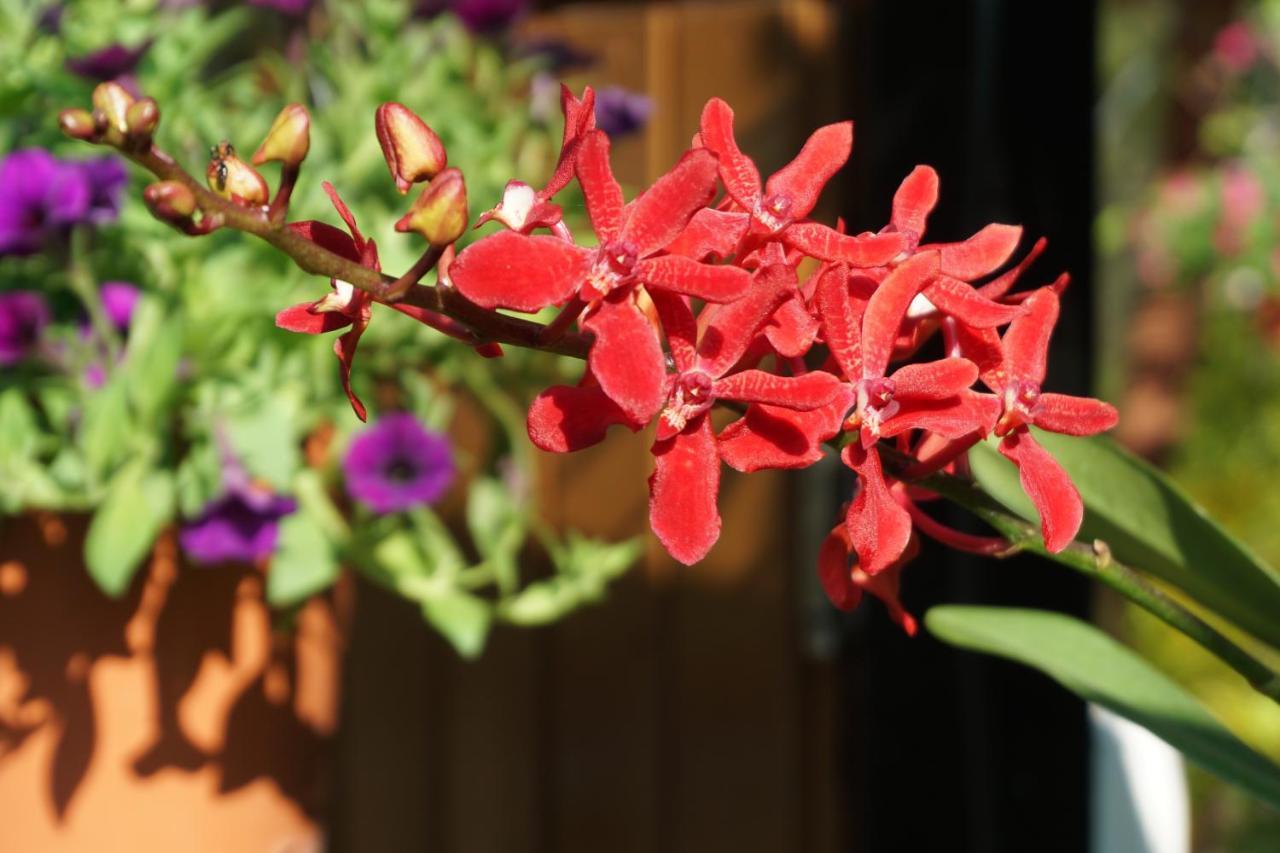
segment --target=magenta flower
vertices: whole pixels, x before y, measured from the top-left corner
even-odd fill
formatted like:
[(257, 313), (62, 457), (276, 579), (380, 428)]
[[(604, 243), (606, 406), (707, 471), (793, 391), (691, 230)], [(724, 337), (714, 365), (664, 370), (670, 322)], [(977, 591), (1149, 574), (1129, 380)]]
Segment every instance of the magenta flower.
[(0, 294), (0, 365), (8, 366), (16, 363), (28, 356), (38, 341), (50, 318), (50, 312), (44, 297), (38, 293), (30, 291), (12, 291)]
[(100, 294), (104, 309), (113, 326), (122, 334), (127, 333), (140, 295), (140, 290), (133, 284), (122, 281), (107, 281), (101, 285)]
[(206, 505), (198, 517), (184, 526), (180, 533), (180, 543), (185, 554), (199, 563), (251, 562), (268, 557), (274, 552), (278, 536), (280, 519), (294, 512), (298, 506), (292, 498), (275, 494), (268, 489), (248, 482), (240, 475), (228, 477), (230, 483), (223, 495)]
[(346, 454), (343, 465), (348, 493), (356, 500), (376, 513), (390, 513), (433, 502), (440, 498), (454, 480), (455, 472), (451, 449), (445, 436), (427, 429), (410, 413), (396, 413), (383, 417), (355, 437)]
[(114, 219), (119, 212), (121, 192), (127, 175), (118, 159), (109, 158), (80, 162), (60, 161), (43, 149), (31, 148), (13, 152), (0, 161), (0, 255), (26, 255), (39, 251), (50, 236), (60, 233), (77, 224), (101, 225)]

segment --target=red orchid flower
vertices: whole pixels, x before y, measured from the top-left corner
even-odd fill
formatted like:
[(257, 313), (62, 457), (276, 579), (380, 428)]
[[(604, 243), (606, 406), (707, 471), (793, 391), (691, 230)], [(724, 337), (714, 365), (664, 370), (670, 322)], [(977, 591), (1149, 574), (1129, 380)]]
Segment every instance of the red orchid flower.
[(731, 200), (741, 210), (716, 217), (705, 215), (699, 229), (716, 219), (723, 234), (754, 240), (778, 240), (808, 256), (831, 262), (842, 262), (859, 267), (883, 266), (908, 247), (906, 236), (892, 233), (849, 236), (816, 222), (807, 221), (826, 182), (846, 163), (852, 148), (853, 122), (845, 122), (824, 126), (813, 133), (794, 160), (763, 183), (755, 163), (740, 150), (734, 137), (733, 110), (723, 101), (715, 97), (707, 102), (702, 114), (699, 137), (701, 144), (717, 156), (721, 179)]
[(609, 164), (609, 140), (600, 130), (589, 131), (576, 154), (576, 170), (599, 245), (588, 249), (552, 236), (532, 236), (505, 231), (484, 238), (460, 253), (451, 270), (452, 282), (465, 297), (485, 308), (505, 308), (528, 312), (575, 299), (588, 306), (581, 325), (594, 336), (587, 363), (601, 389), (635, 422), (646, 423), (662, 404), (666, 370), (659, 336), (637, 301), (645, 289), (670, 291), (712, 302), (728, 302), (744, 296), (750, 284), (750, 273), (736, 267), (704, 264), (682, 256), (661, 254), (697, 209), (705, 206), (715, 194), (716, 160), (709, 152), (698, 150), (687, 153), (676, 166), (628, 206)]
[(1039, 513), (1046, 550), (1056, 553), (1066, 547), (1076, 536), (1083, 518), (1083, 505), (1077, 489), (1057, 461), (1033, 438), (1028, 428), (1031, 424), (1047, 431), (1076, 436), (1094, 435), (1114, 427), (1119, 417), (1115, 407), (1099, 400), (1040, 391), (1045, 376), (1049, 341), (1059, 315), (1059, 298), (1053, 288), (1041, 288), (1024, 301), (1025, 314), (1012, 322), (994, 350), (992, 344), (993, 333), (961, 329), (957, 339), (961, 353), (973, 357), (982, 369), (981, 380), (996, 394), (1002, 410), (993, 431), (1003, 437), (998, 450), (1018, 466), (1021, 485)]
[[(275, 319), (278, 327), (305, 334), (321, 334), (350, 326), (350, 330), (335, 340), (334, 351), (339, 361), (342, 385), (355, 414), (362, 422), (368, 418), (366, 408), (351, 387), (351, 370), (358, 343), (370, 321), (372, 299), (368, 293), (357, 289), (349, 283), (333, 279), (330, 284), (334, 291), (318, 301), (298, 304), (280, 311)], [(372, 269), (380, 270), (376, 244), (362, 235), (351, 212), (332, 185), (326, 181), (321, 185), (349, 230), (349, 234), (320, 221), (305, 221), (289, 223), (288, 227), (307, 239), (334, 253)]]
[(899, 559), (886, 569), (874, 575), (864, 571), (856, 564), (850, 566), (850, 556), (855, 553), (846, 525), (837, 525), (824, 540), (818, 555), (819, 578), (825, 593), (834, 606), (846, 612), (854, 610), (860, 602), (864, 591), (871, 593), (883, 602), (891, 618), (911, 637), (919, 630), (917, 621), (900, 603), (900, 578), (903, 567), (917, 556), (920, 550), (918, 539), (912, 536)]

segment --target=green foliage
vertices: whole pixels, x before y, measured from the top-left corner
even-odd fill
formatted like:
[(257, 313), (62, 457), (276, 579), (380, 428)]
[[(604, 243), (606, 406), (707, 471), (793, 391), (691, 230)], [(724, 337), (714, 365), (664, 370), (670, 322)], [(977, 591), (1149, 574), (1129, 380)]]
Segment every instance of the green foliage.
[(145, 463), (138, 461), (128, 465), (115, 476), (107, 488), (106, 495), (94, 514), (86, 537), (85, 556), (90, 575), (105, 593), (118, 598), (127, 590), (135, 573), (150, 550), (154, 539), (173, 519), (174, 505), (174, 491), (171, 473), (166, 471), (149, 469)]
[(1280, 809), (1280, 769), (1237, 739), (1190, 694), (1134, 653), (1096, 628), (1066, 615), (1033, 610), (950, 605), (932, 608), (926, 616), (926, 627), (937, 637), (959, 647), (1008, 658), (1040, 670), (1076, 694), (1141, 725), (1183, 752), (1190, 760), (1275, 807)]

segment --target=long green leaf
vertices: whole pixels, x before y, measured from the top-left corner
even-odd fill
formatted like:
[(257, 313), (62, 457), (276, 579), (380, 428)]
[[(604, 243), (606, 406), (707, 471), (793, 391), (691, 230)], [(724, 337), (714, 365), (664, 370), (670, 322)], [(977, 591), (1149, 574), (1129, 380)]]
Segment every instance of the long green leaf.
[(175, 505), (173, 480), (168, 472), (156, 470), (150, 472), (141, 461), (129, 464), (112, 480), (104, 499), (92, 518), (85, 540), (85, 556), (89, 574), (103, 591), (113, 598), (121, 596), (127, 589), (159, 533), (172, 519)]
[[(1165, 475), (1105, 438), (1083, 439), (1036, 431), (1035, 436), (1062, 464), (1078, 487), (1087, 510), (1080, 538), (1105, 540), (1116, 558), (1180, 588), (1199, 603), (1280, 649), (1280, 575), (1224, 530)], [(1016, 468), (988, 444), (975, 446), (969, 457), (974, 476), (986, 491), (1010, 509), (1033, 521), (1038, 517), (1020, 487)]]
[(1189, 760), (1280, 809), (1280, 769), (1236, 738), (1190, 694), (1131, 650), (1093, 626), (1064, 614), (1012, 608), (947, 605), (933, 608), (925, 617), (929, 632), (953, 645), (1014, 660), (1042, 671), (1084, 699), (1104, 707), (1148, 729), (1184, 753)]

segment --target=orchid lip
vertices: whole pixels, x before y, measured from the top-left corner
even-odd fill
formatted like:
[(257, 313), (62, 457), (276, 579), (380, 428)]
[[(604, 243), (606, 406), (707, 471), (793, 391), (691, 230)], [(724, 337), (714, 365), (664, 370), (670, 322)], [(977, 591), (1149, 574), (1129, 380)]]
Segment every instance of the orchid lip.
[(700, 370), (694, 370), (679, 374), (675, 379), (669, 399), (661, 414), (662, 422), (676, 432), (683, 430), (688, 423), (711, 408), (715, 401), (714, 382), (711, 376)]
[(785, 196), (774, 195), (763, 199), (757, 204), (753, 214), (755, 219), (769, 229), (770, 233), (776, 233), (787, 227), (792, 222), (789, 215), (792, 205), (791, 200)]
[(635, 281), (635, 269), (638, 254), (634, 245), (629, 242), (613, 240), (603, 244), (597, 249), (587, 276), (586, 287), (593, 296), (602, 297), (616, 289), (631, 284)]
[(996, 436), (1003, 436), (1025, 425), (1034, 423), (1039, 406), (1041, 393), (1039, 384), (1025, 380), (1014, 380), (1005, 387), (1002, 395), (1003, 411), (995, 429)]

